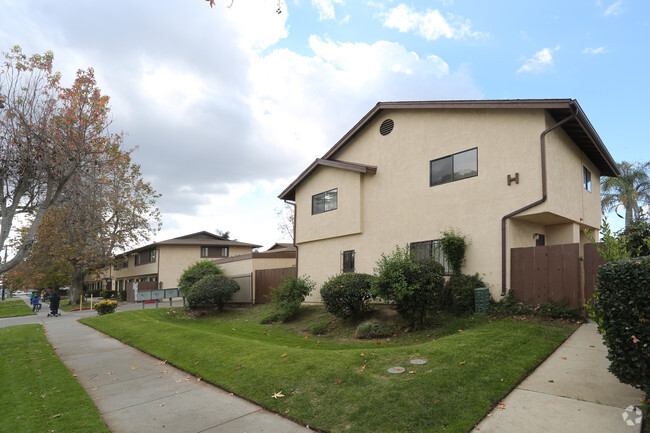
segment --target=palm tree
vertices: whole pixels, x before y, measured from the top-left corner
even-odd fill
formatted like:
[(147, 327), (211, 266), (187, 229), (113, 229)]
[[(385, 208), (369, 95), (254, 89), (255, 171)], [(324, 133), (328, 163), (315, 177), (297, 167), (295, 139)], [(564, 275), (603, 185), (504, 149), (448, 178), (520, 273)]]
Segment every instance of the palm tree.
[[(621, 173), (619, 177), (607, 177), (602, 179), (601, 184), (601, 206), (604, 211), (614, 210), (620, 218), (624, 218), (626, 227), (633, 221), (640, 216), (642, 207), (650, 203), (650, 176), (647, 174), (650, 169), (650, 162), (640, 163), (631, 163), (624, 161), (617, 164)], [(624, 217), (618, 212), (620, 207), (626, 208)]]

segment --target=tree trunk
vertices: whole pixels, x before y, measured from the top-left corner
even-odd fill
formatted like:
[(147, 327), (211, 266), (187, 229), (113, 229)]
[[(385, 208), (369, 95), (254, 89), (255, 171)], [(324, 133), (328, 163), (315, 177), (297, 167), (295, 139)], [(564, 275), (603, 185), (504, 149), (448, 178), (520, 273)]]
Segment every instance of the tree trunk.
[(84, 279), (86, 275), (82, 267), (75, 266), (73, 272), (69, 293), (69, 305), (79, 305), (81, 296), (83, 295), (83, 285)]

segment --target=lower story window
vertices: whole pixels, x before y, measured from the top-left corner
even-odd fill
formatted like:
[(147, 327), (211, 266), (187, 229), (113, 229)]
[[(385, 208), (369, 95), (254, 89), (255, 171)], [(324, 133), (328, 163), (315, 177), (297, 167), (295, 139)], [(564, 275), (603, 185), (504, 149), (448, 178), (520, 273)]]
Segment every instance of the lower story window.
[(342, 256), (342, 272), (345, 273), (355, 272), (355, 250), (346, 250), (348, 251), (343, 251)]
[(427, 240), (429, 241), (412, 242), (409, 246), (412, 257), (417, 260), (428, 259), (432, 259), (441, 264), (444, 268), (445, 275), (451, 275), (452, 273), (451, 267), (442, 249), (442, 244), (440, 240)]

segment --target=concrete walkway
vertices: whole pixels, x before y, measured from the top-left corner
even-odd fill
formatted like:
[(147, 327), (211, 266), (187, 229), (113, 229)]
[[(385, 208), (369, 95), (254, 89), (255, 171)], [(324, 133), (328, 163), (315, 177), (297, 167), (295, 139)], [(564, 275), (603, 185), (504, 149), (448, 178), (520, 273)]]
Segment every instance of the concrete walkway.
[(582, 326), (524, 381), (503, 400), (503, 406), (492, 411), (472, 432), (477, 433), (519, 433), (523, 432), (586, 433), (640, 432), (641, 421), (635, 410), (626, 410), (629, 406), (640, 405), (639, 400), (644, 398), (644, 393), (630, 386), (622, 384), (607, 370), (609, 362), (606, 358), (607, 350), (594, 322)]
[[(202, 382), (182, 371), (164, 364), (160, 361), (77, 322), (78, 318), (96, 315), (93, 311), (63, 313), (61, 317), (47, 318), (47, 304), (37, 316), (0, 319), (0, 327), (28, 323), (43, 323), (49, 340), (67, 367), (71, 369), (94, 402), (108, 427), (113, 433), (182, 432), (300, 432), (306, 429), (255, 405)], [(583, 325), (540, 366), (503, 400), (501, 408), (495, 409), (473, 429), (472, 433), (519, 433), (524, 432), (581, 433), (640, 432), (640, 419), (636, 412), (625, 409), (638, 404), (644, 393), (618, 381), (608, 370), (607, 350), (593, 322)], [(119, 311), (142, 308), (140, 304), (120, 306)], [(509, 362), (505, 359), (494, 362)]]
[[(198, 379), (78, 322), (77, 319), (96, 315), (95, 311), (65, 312), (59, 317), (47, 317), (48, 304), (35, 316), (0, 319), (0, 327), (32, 323), (43, 323), (48, 339), (63, 362), (75, 375), (96, 406), (105, 423), (112, 433), (195, 432), (218, 433), (288, 433), (309, 431), (303, 427)], [(140, 309), (141, 304), (120, 306), (119, 310)]]

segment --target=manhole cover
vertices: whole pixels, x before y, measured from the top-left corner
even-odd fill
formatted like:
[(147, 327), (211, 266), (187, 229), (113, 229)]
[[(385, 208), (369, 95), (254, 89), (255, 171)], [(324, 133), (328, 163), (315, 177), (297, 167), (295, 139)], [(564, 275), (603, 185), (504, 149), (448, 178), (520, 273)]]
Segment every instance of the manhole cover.
[(400, 374), (405, 372), (405, 369), (401, 367), (392, 367), (387, 370), (389, 374)]
[(423, 365), (427, 364), (427, 360), (423, 359), (414, 359), (410, 361), (411, 364), (418, 365)]

